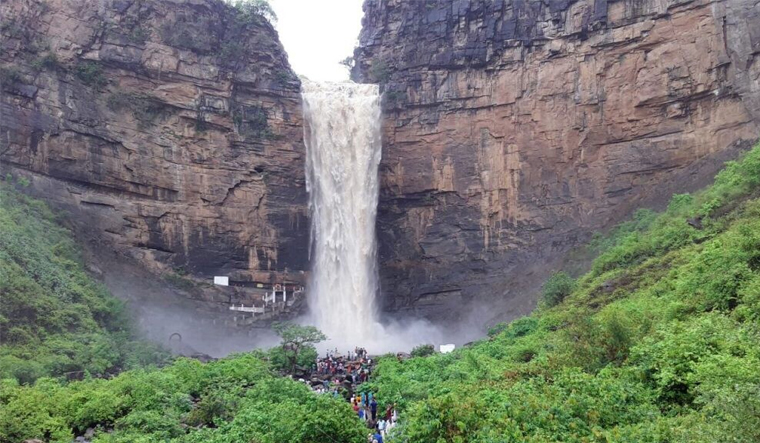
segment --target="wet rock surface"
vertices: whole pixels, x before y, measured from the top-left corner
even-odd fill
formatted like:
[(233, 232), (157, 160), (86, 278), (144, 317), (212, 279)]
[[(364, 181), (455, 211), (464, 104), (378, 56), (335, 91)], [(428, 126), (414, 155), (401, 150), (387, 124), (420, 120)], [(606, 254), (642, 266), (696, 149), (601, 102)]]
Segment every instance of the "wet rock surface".
[(621, 220), (636, 208), (663, 205), (672, 193), (696, 189), (709, 182), (724, 161), (734, 158), (757, 139), (760, 116), (760, 5), (747, 0), (589, 1), (367, 0), (360, 43), (355, 53), (354, 79), (382, 83), (385, 94), (383, 163), (380, 170), (382, 183), (378, 225), (381, 248), (381, 277), (386, 309), (450, 318), (462, 317), (469, 307), (491, 300), (499, 307), (479, 313), (479, 320), (511, 318), (532, 309), (539, 283), (562, 262), (567, 251), (592, 233)]
[(307, 266), (308, 229), (299, 81), (291, 70), (274, 28), (263, 17), (242, 13), (218, 0), (109, 0), (98, 2), (59, 0), (14, 0), (0, 3), (0, 171), (29, 179), (29, 190), (69, 212), (84, 233), (157, 272), (175, 272), (202, 279), (228, 274), (233, 282), (302, 283)]

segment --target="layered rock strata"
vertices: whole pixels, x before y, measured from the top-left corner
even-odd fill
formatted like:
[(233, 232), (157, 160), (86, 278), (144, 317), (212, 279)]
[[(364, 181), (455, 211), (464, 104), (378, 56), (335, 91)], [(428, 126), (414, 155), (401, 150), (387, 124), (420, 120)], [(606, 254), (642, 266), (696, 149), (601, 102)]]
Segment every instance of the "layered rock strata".
[(499, 302), (508, 319), (533, 307), (537, 286), (577, 242), (630, 214), (635, 208), (663, 204), (673, 192), (686, 192), (706, 184), (725, 160), (735, 157), (757, 139), (760, 105), (760, 3), (743, 0), (628, 0), (528, 1), (506, 0), (366, 0), (364, 21), (353, 73), (356, 80), (381, 83), (385, 91), (385, 120), (380, 211), (381, 279), (388, 309), (419, 309), (452, 315), (486, 300)]
[[(70, 0), (13, 0), (0, 3), (0, 166), (4, 174), (22, 176), (31, 182), (30, 190), (71, 213), (82, 231), (155, 271), (206, 279), (216, 275), (229, 275), (233, 281), (248, 284), (303, 283), (307, 262), (308, 229), (299, 81), (291, 69), (273, 26), (254, 9), (238, 9), (216, 0), (108, 0), (95, 2)], [(207, 290), (210, 298), (230, 298)]]

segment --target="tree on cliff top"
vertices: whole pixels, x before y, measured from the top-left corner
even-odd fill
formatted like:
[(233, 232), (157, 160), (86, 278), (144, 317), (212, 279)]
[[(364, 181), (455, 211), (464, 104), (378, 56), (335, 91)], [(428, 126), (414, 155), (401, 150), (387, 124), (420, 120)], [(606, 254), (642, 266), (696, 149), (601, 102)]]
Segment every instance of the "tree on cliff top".
[(226, 0), (226, 2), (236, 8), (241, 14), (262, 16), (271, 22), (276, 22), (277, 18), (276, 14), (267, 0)]
[(317, 354), (314, 345), (327, 339), (325, 335), (315, 327), (311, 326), (303, 326), (290, 323), (275, 323), (272, 328), (281, 338), (281, 345), (273, 349), (270, 355), (274, 364), (282, 369), (287, 369), (291, 374), (295, 373), (297, 366), (302, 366), (308, 364), (316, 358)]

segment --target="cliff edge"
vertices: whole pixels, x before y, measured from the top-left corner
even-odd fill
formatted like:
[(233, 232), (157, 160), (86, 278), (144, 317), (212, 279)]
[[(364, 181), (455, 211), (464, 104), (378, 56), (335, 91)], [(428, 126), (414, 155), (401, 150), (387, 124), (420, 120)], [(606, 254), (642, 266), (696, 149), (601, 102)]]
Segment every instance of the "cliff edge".
[(360, 44), (355, 53), (354, 79), (382, 84), (386, 95), (379, 231), (381, 247), (381, 277), (387, 309), (427, 311), (433, 315), (456, 316), (478, 301), (493, 301), (508, 319), (532, 309), (538, 284), (564, 260), (565, 253), (596, 230), (607, 228), (636, 208), (664, 204), (672, 193), (689, 191), (708, 183), (724, 161), (735, 157), (757, 140), (760, 118), (760, 4), (743, 0), (627, 0), (529, 1), (507, 0), (367, 0)]

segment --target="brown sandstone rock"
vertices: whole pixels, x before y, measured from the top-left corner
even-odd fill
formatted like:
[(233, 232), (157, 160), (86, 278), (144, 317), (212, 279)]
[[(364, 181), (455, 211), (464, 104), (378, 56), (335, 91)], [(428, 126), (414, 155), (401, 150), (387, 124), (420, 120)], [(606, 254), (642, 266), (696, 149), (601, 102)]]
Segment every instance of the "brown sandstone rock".
[(299, 82), (291, 70), (274, 28), (262, 17), (244, 17), (220, 1), (108, 0), (101, 2), (66, 0), (14, 0), (0, 3), (0, 168), (3, 174), (28, 175), (32, 190), (73, 214), (83, 230), (156, 271), (182, 270), (202, 279), (228, 274), (235, 281), (301, 283), (306, 269), (308, 235)]
[(385, 91), (385, 123), (379, 227), (382, 283), (387, 308), (425, 310), (454, 316), (483, 300), (497, 301), (511, 318), (532, 308), (536, 288), (567, 250), (595, 230), (610, 226), (639, 207), (663, 204), (673, 192), (689, 191), (707, 183), (724, 160), (733, 158), (757, 139), (760, 119), (760, 5), (746, 0), (581, 1), (443, 0), (418, 1), (366, 0), (364, 22), (353, 75), (359, 80), (382, 83)]

